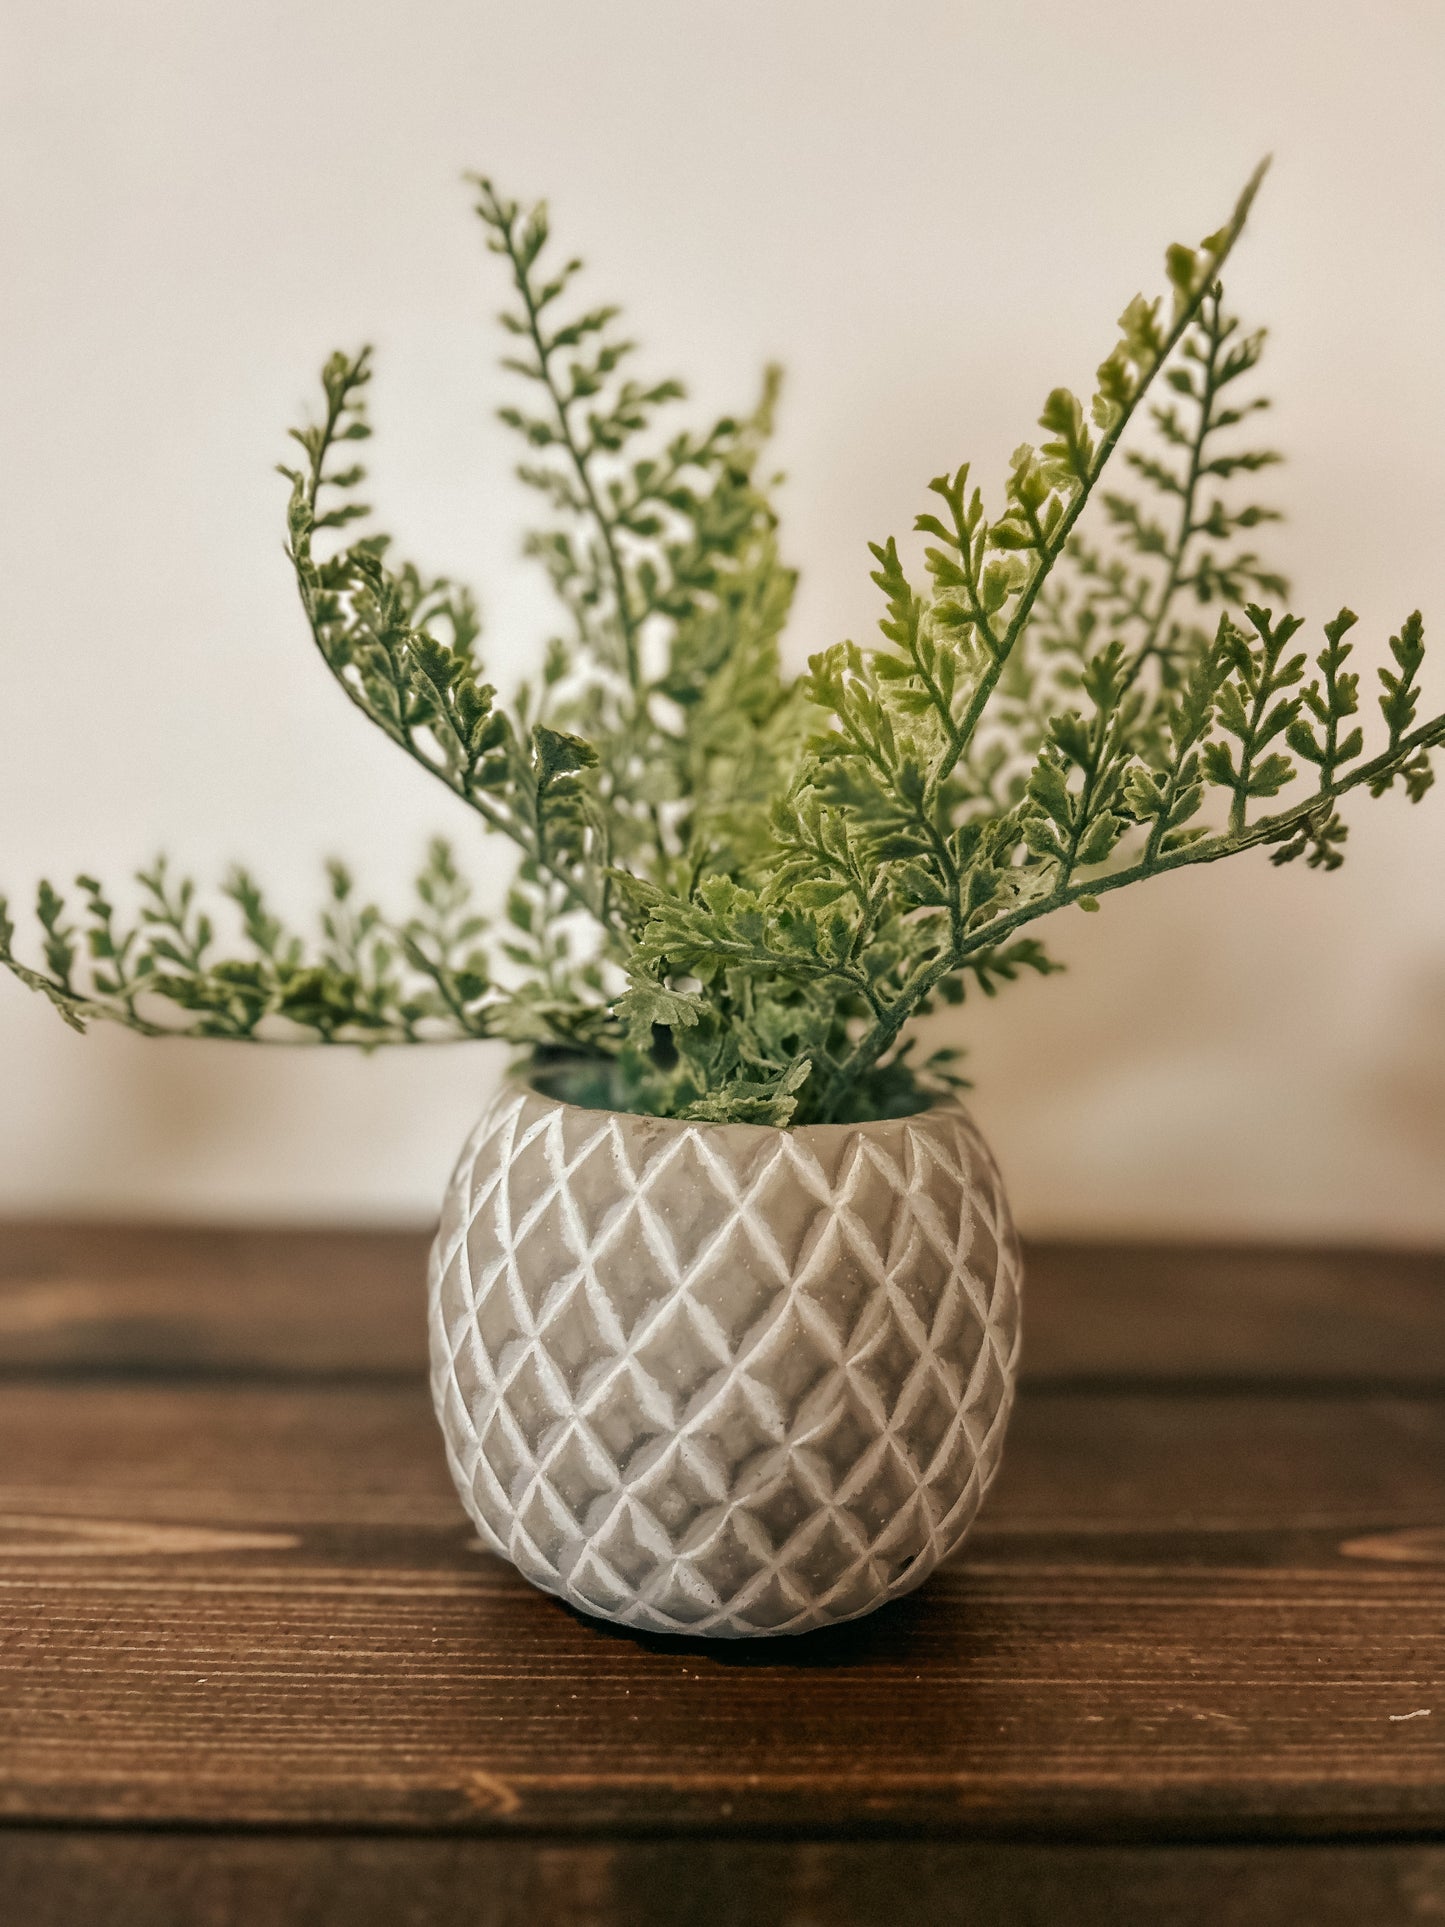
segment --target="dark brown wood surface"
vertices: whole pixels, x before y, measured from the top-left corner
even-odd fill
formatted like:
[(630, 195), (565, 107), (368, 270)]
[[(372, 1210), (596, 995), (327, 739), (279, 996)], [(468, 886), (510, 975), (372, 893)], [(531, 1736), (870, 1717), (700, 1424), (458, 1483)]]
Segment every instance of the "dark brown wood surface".
[[(429, 1238), (423, 1231), (253, 1230), (15, 1221), (0, 1223), (0, 1373), (29, 1371), (292, 1377), (415, 1375), (425, 1369), (423, 1282)], [(1282, 1382), (1421, 1385), (1445, 1391), (1445, 1253), (1039, 1242), (1028, 1247), (1025, 1376), (1035, 1384), (1070, 1380), (1179, 1383), (1200, 1379), (1275, 1386)]]
[(0, 1907), (20, 1927), (273, 1927), (296, 1921), (311, 1927), (591, 1927), (891, 1927), (1212, 1927), (1388, 1927), (1395, 1922), (1435, 1927), (1445, 1895), (1445, 1847), (1415, 1844), (1321, 1846), (1302, 1851), (1249, 1847), (1097, 1847), (1049, 1844), (773, 1842), (718, 1840), (519, 1843), (497, 1839), (124, 1834), (78, 1830), (64, 1833), (0, 1832)]
[(1045, 1247), (1030, 1253), (1026, 1379), (996, 1490), (962, 1555), (916, 1595), (868, 1621), (796, 1641), (726, 1645), (632, 1635), (571, 1614), (476, 1547), (450, 1490), (422, 1379), (422, 1238), (411, 1234), (203, 1232), (27, 1225), (0, 1233), (0, 1920), (81, 1921), (712, 1921), (1423, 1920), (1445, 1917), (1445, 1260), (1435, 1256)]

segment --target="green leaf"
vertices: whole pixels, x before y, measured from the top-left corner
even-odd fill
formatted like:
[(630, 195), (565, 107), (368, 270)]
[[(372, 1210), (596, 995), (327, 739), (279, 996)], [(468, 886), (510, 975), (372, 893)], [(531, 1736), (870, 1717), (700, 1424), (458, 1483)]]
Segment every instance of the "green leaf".
[(1378, 672), (1383, 691), (1380, 700), (1380, 707), (1389, 731), (1390, 748), (1395, 748), (1403, 735), (1409, 731), (1415, 719), (1420, 693), (1417, 679), (1425, 654), (1422, 618), (1418, 610), (1407, 618), (1398, 635), (1391, 637), (1389, 647), (1399, 673), (1382, 669)]
[(592, 745), (576, 735), (555, 730), (539, 724), (532, 730), (539, 777), (543, 783), (549, 783), (562, 775), (596, 767), (598, 760), (597, 752)]
[(672, 1029), (696, 1027), (704, 1007), (700, 999), (676, 992), (647, 979), (636, 979), (617, 1002), (616, 1011), (624, 1026), (629, 1042), (641, 1048), (651, 1044), (653, 1025), (659, 1025)]

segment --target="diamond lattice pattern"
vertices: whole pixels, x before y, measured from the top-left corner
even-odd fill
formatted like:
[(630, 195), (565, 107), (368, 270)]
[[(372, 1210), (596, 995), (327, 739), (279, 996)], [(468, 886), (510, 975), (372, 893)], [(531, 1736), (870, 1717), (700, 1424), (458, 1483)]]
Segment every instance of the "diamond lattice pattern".
[(795, 1633), (862, 1614), (918, 1584), (961, 1540), (995, 1471), (1012, 1396), (1019, 1329), (1020, 1263), (1008, 1208), (994, 1163), (966, 1112), (952, 1103), (908, 1119), (796, 1130), (697, 1124), (579, 1109), (525, 1089), (503, 1092), (474, 1132), (450, 1184), (430, 1267), (433, 1392), (457, 1489), (484, 1542), (536, 1583), (586, 1611), (641, 1628), (723, 1637)]

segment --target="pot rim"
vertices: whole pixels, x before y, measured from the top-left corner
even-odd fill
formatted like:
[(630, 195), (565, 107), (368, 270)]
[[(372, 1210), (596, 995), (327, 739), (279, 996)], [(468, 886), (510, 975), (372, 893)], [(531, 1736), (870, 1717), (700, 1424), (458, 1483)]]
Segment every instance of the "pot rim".
[(942, 1087), (920, 1110), (867, 1120), (804, 1124), (796, 1126), (674, 1118), (646, 1112), (622, 1110), (612, 1106), (581, 1104), (546, 1087), (545, 1080), (552, 1074), (564, 1075), (573, 1065), (589, 1063), (588, 1059), (558, 1060), (542, 1065), (527, 1063), (508, 1073), (499, 1095), (509, 1087), (563, 1110), (598, 1118), (610, 1117), (626, 1125), (653, 1130), (692, 1131), (709, 1134), (748, 1134), (755, 1138), (791, 1137), (802, 1142), (835, 1139), (840, 1134), (871, 1133), (951, 1113), (971, 1122), (970, 1114), (956, 1093)]

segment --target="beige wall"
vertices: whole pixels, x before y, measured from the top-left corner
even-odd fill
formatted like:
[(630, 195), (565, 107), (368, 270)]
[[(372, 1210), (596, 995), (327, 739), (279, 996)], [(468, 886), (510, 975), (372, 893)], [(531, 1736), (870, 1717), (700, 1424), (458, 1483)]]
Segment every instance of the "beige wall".
[[(509, 479), (486, 321), (500, 294), (456, 177), (482, 166), (519, 194), (551, 193), (558, 222), (666, 365), (677, 360), (709, 406), (744, 396), (766, 355), (792, 370), (782, 429), (792, 551), (806, 575), (791, 641), (796, 656), (873, 620), (864, 539), (908, 528), (929, 475), (969, 454), (995, 477), (1055, 380), (1084, 386), (1127, 296), (1157, 285), (1162, 244), (1214, 226), (1262, 149), (1278, 159), (1232, 279), (1237, 303), (1273, 326), (1274, 429), (1293, 459), (1276, 480), (1293, 514), (1278, 546), (1315, 621), (1350, 600), (1372, 651), (1417, 601), (1432, 613), (1445, 666), (1445, 273), (1443, 267), (1445, 10), (1425, 3), (975, 4), (592, 4), (587, 0), (151, 4), (10, 0), (0, 55), (0, 549), (0, 875), (14, 892), (91, 865), (116, 878), (160, 845), (210, 877), (243, 856), (304, 912), (322, 853), (342, 851), (376, 888), (394, 892), (432, 827), (449, 828), (492, 888), (506, 859), (345, 707), (308, 651), (280, 550), (282, 436), (331, 345), (379, 342), (377, 495), (412, 550), (479, 581), (501, 678), (527, 663), (542, 609), (514, 557), (523, 505)], [(948, 1020), (972, 1044), (980, 1110), (1030, 1228), (1442, 1239), (1445, 1213), (1445, 788), (1417, 812), (1393, 800), (1357, 818), (1343, 874), (1273, 873), (1263, 858), (1160, 882), (1054, 933), (1071, 973)], [(500, 1059), (487, 1047), (371, 1060), (72, 1036), (17, 989), (0, 984), (0, 1209), (298, 1216), (424, 1216)]]

